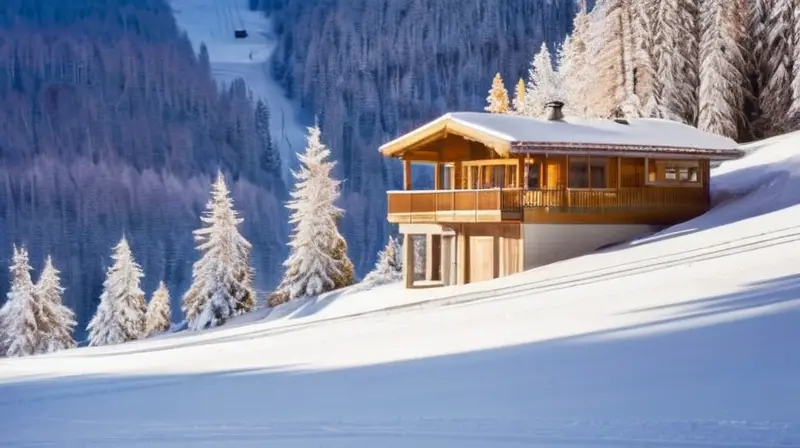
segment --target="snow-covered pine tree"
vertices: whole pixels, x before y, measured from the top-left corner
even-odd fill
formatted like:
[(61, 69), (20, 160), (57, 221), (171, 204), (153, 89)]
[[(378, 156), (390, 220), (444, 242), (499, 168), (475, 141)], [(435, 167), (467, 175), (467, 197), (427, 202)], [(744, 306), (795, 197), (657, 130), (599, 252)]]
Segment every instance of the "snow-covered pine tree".
[(587, 42), (589, 27), (589, 20), (585, 0), (579, 2), (579, 10), (573, 21), (573, 33), (566, 38), (560, 49), (558, 69), (563, 88), (564, 102), (564, 109), (566, 114), (582, 117), (590, 117), (589, 106), (587, 99), (587, 93), (589, 89), (589, 78), (588, 74), (591, 71), (587, 51)]
[(339, 189), (340, 182), (332, 177), (332, 172), (335, 162), (327, 161), (331, 151), (321, 142), (321, 131), (317, 125), (310, 128), (304, 153), (299, 153), (300, 169), (293, 172), (296, 182), (287, 206), (291, 211), (290, 222), (294, 227), (289, 245), (291, 249), (290, 255), (284, 263), (286, 269), (283, 280), (274, 293), (269, 297), (268, 305), (273, 306), (298, 298), (315, 296), (353, 282), (352, 265), (346, 255), (346, 244), (338, 230), (337, 223), (343, 212), (335, 203), (340, 196)]
[(376, 286), (398, 282), (403, 279), (402, 268), (402, 251), (401, 244), (391, 236), (384, 250), (378, 253), (378, 259), (373, 270), (369, 272), (362, 282), (364, 289), (369, 289)]
[(141, 279), (144, 275), (139, 265), (135, 260), (126, 238), (123, 236), (119, 243), (114, 247), (113, 262), (112, 266), (108, 268), (103, 286), (104, 288), (97, 311), (87, 327), (89, 334), (89, 346), (97, 346), (117, 344), (139, 339), (144, 333), (145, 327), (145, 316), (147, 307), (144, 294), (140, 286)]
[(251, 245), (239, 232), (237, 227), (244, 221), (233, 207), (233, 202), (221, 171), (219, 171), (211, 190), (211, 195), (201, 220), (206, 226), (194, 231), (197, 248), (203, 255), (193, 265), (192, 285), (183, 297), (182, 308), (186, 316), (189, 329), (195, 331), (220, 325), (232, 317), (252, 310), (255, 306), (255, 293), (253, 289), (253, 270), (250, 264)]
[(520, 114), (520, 111), (523, 110), (526, 93), (525, 82), (521, 77), (517, 82), (515, 89), (514, 98), (512, 103), (513, 109), (513, 114)]
[(788, 116), (790, 129), (800, 129), (800, 0), (794, 0), (793, 5), (793, 15), (792, 19), (793, 33), (793, 53), (792, 91), (792, 100)]
[(791, 105), (791, 93), (792, 75), (792, 30), (793, 4), (792, 0), (757, 0), (753, 1), (754, 34), (756, 49), (754, 53), (756, 60), (758, 83), (757, 93), (759, 113), (756, 129), (760, 130), (763, 136), (772, 136), (786, 131), (786, 121)]
[(658, 0), (656, 10), (656, 45), (655, 49), (656, 75), (660, 83), (660, 95), (662, 108), (667, 118), (694, 124), (697, 116), (697, 94), (699, 86), (699, 21), (697, 0)]
[(504, 85), (504, 83), (500, 73), (498, 72), (494, 77), (491, 88), (490, 88), (488, 97), (486, 98), (487, 104), (485, 111), (495, 114), (505, 114), (509, 113), (509, 101), (508, 92)]
[(8, 300), (4, 306), (1, 314), (2, 318), (5, 354), (10, 357), (16, 357), (32, 355), (38, 353), (41, 346), (42, 333), (41, 328), (44, 323), (44, 318), (41, 304), (35, 293), (35, 288), (30, 275), (31, 268), (29, 262), (27, 250), (23, 247), (18, 249), (15, 245), (13, 249), (12, 265), (10, 266), (11, 278), (11, 287), (7, 295)]
[(35, 293), (42, 307), (46, 325), (42, 330), (43, 334), (40, 341), (39, 352), (51, 352), (75, 347), (76, 343), (72, 336), (73, 330), (77, 324), (74, 312), (62, 303), (62, 295), (64, 290), (61, 286), (59, 272), (52, 263), (52, 258), (48, 256), (38, 281), (35, 286)]
[(536, 117), (540, 117), (544, 114), (546, 104), (551, 101), (564, 101), (561, 85), (558, 74), (554, 69), (550, 52), (545, 43), (542, 43), (539, 51), (534, 57), (528, 75), (529, 77), (527, 85), (524, 105), (521, 115)]
[(164, 282), (160, 281), (158, 287), (154, 293), (148, 305), (146, 315), (145, 335), (150, 336), (167, 331), (170, 326), (171, 315), (170, 298), (169, 292)]
[(701, 11), (702, 28), (700, 60), (701, 60), (698, 127), (703, 130), (736, 139), (738, 132), (738, 124), (743, 117), (745, 74), (741, 71), (745, 64), (744, 56), (738, 44), (737, 30), (739, 17), (735, 8), (732, 8), (728, 0), (704, 0)]
[(260, 99), (256, 103), (254, 114), (255, 114), (255, 128), (257, 136), (260, 140), (262, 148), (262, 152), (260, 158), (261, 167), (265, 171), (279, 176), (281, 171), (281, 159), (280, 154), (277, 148), (274, 144), (269, 127), (270, 113), (267, 105)]
[(602, 118), (621, 117), (625, 115), (623, 108), (630, 109), (630, 105), (635, 103), (631, 97), (630, 73), (631, 53), (632, 47), (629, 43), (631, 32), (627, 4), (627, 0), (605, 0), (598, 3), (593, 12), (593, 20), (590, 26), (590, 38), (586, 41), (591, 44), (590, 48), (592, 65), (591, 73), (593, 78), (592, 86), (587, 93), (587, 99), (591, 105), (592, 115)]
[(632, 0), (632, 18), (631, 23), (634, 46), (633, 58), (635, 70), (635, 79), (634, 92), (640, 103), (641, 116), (662, 118), (667, 114), (662, 110), (659, 91), (660, 87), (656, 74), (655, 47), (656, 23), (658, 3), (652, 0)]

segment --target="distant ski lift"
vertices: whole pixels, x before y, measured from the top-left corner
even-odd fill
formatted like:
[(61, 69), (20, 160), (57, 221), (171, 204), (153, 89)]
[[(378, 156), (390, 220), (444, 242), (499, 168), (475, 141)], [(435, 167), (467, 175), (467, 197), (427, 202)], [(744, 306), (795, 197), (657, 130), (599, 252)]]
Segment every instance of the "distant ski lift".
[(248, 32), (244, 29), (237, 29), (239, 30), (235, 30), (235, 38), (239, 39), (243, 39), (248, 37)]

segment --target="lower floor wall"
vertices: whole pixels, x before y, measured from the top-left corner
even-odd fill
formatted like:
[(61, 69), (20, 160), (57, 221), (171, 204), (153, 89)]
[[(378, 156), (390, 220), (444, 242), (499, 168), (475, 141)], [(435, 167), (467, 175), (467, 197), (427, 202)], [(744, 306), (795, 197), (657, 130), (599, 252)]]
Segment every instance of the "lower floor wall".
[(617, 244), (660, 230), (658, 226), (634, 224), (523, 224), (523, 243), (524, 261), (523, 265), (525, 270), (579, 256), (588, 254), (606, 246)]
[[(658, 226), (627, 224), (517, 224), (497, 223), (491, 224), (471, 223), (467, 224), (435, 225), (431, 224), (401, 224), (400, 231), (404, 236), (404, 276), (407, 287), (436, 286), (471, 283), (502, 277), (547, 264), (587, 254), (609, 245), (620, 243), (660, 230)], [(412, 240), (414, 236), (425, 238), (425, 282), (415, 280), (413, 270), (415, 253)]]

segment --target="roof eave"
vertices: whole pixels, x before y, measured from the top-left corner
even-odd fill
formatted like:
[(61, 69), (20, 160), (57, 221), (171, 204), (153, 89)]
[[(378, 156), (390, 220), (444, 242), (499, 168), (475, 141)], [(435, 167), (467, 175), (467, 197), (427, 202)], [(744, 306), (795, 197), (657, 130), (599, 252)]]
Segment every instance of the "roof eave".
[(741, 158), (746, 153), (737, 149), (718, 149), (635, 145), (601, 144), (586, 144), (570, 142), (555, 143), (533, 142), (512, 142), (511, 147), (511, 153), (517, 153), (521, 154), (541, 151), (553, 154), (587, 154), (592, 153), (606, 155), (629, 155), (634, 154), (646, 157), (661, 157), (668, 156), (673, 157), (700, 158), (714, 160), (731, 160)]

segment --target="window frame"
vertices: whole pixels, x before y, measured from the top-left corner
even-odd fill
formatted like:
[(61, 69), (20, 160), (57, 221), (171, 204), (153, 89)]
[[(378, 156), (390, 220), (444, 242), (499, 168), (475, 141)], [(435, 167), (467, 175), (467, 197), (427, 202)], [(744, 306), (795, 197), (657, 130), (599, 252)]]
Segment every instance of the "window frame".
[[(570, 156), (567, 158), (566, 175), (567, 175), (566, 188), (573, 190), (607, 190), (612, 189), (610, 179), (610, 170), (611, 158), (586, 155), (584, 156)], [(585, 171), (587, 187), (576, 187), (572, 186), (572, 164), (574, 160), (578, 163), (585, 164)], [(603, 170), (604, 178), (603, 186), (592, 186), (592, 166), (602, 166)]]
[[(645, 184), (652, 186), (699, 188), (705, 187), (705, 177), (703, 174), (701, 161), (694, 159), (655, 159), (645, 158)], [(687, 176), (691, 175), (691, 169), (696, 169), (696, 180), (680, 180), (680, 172), (683, 169), (687, 170)], [(668, 170), (673, 170), (679, 178), (673, 179), (667, 179), (666, 174)], [(655, 167), (655, 171), (651, 171), (651, 166)]]

